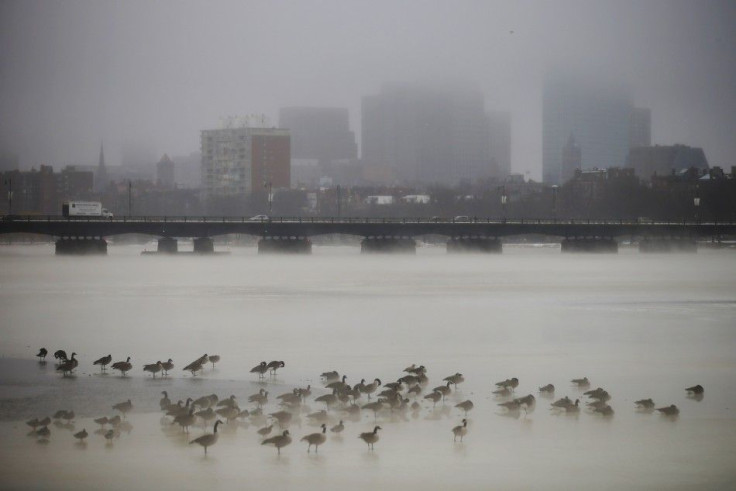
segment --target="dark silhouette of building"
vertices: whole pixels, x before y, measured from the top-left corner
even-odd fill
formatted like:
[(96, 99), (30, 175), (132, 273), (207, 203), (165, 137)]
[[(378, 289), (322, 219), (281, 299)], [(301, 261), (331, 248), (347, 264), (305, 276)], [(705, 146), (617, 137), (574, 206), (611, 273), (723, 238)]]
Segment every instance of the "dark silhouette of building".
[(509, 112), (495, 111), (488, 111), (490, 142), (489, 140), (491, 165), (496, 170), (496, 177), (505, 178), (511, 174), (511, 116)]
[(313, 107), (286, 107), (279, 110), (279, 128), (288, 129), (291, 135), (291, 158), (296, 159), (314, 159), (322, 163), (329, 163), (340, 160), (352, 160), (357, 158), (357, 146), (354, 132), (349, 129), (349, 114), (347, 108)]
[(629, 148), (644, 147), (651, 146), (651, 110), (648, 108), (641, 108), (633, 107), (630, 115), (629, 132)]
[(95, 175), (94, 176), (94, 190), (97, 192), (103, 192), (108, 185), (110, 180), (107, 169), (105, 164), (104, 153), (103, 145), (101, 143), (100, 151), (99, 160)]
[(679, 144), (670, 146), (654, 146), (631, 148), (626, 163), (626, 167), (633, 168), (636, 174), (644, 180), (651, 180), (654, 175), (668, 175), (690, 169), (708, 170), (709, 166), (703, 149)]
[(576, 144), (574, 137), (571, 133), (567, 142), (562, 151), (562, 158), (561, 181), (566, 182), (575, 176), (576, 172), (582, 170), (582, 151), (580, 146)]
[(175, 167), (174, 163), (167, 154), (164, 154), (160, 160), (156, 165), (156, 173), (157, 177), (156, 181), (158, 186), (163, 188), (170, 189), (175, 187)]

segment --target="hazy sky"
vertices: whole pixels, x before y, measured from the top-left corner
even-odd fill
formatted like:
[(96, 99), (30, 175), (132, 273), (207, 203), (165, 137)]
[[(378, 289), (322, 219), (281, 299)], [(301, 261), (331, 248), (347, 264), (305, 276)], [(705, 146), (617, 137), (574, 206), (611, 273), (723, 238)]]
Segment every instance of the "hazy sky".
[(541, 90), (544, 73), (560, 67), (582, 69), (630, 82), (637, 104), (653, 109), (653, 142), (664, 144), (681, 143), (704, 147), (711, 165), (736, 165), (736, 1), (526, 1), (257, 1), (0, 1), (0, 146), (20, 153), (22, 166), (96, 162), (100, 141), (104, 139), (108, 163), (119, 165), (124, 144), (151, 148), (157, 156), (165, 152), (175, 155), (199, 150), (199, 129), (218, 127), (221, 116), (265, 113), (275, 126), (281, 105), (324, 105), (349, 107), (353, 130), (360, 135), (360, 96), (377, 92), (383, 82), (457, 81), (477, 86), (486, 95), (486, 108), (512, 112), (512, 170), (541, 177)]

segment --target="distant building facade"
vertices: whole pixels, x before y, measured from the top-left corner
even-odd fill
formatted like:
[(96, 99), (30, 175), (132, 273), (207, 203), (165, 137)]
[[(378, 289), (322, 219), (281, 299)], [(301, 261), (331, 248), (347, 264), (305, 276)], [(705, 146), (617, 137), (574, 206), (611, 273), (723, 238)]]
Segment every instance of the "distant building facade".
[(581, 80), (568, 75), (556, 75), (548, 77), (545, 81), (543, 92), (543, 181), (548, 184), (560, 184), (563, 178), (562, 165), (563, 149), (571, 133), (582, 150), (581, 169), (619, 167), (625, 164), (629, 148), (629, 130), (633, 105), (631, 96), (626, 88), (611, 86), (607, 84)]
[(279, 127), (290, 131), (291, 139), (291, 155), (293, 159), (312, 159), (327, 163), (339, 160), (353, 160), (357, 158), (357, 145), (354, 132), (349, 129), (349, 111), (345, 108), (317, 107), (286, 107), (279, 110)]
[(648, 108), (643, 108), (633, 107), (630, 115), (629, 132), (629, 148), (644, 147), (651, 146), (651, 110)]
[(174, 163), (166, 153), (156, 165), (156, 179), (157, 185), (163, 188), (170, 189), (175, 187), (175, 167)]
[(508, 177), (511, 173), (511, 116), (509, 112), (493, 111), (488, 111), (490, 141), (489, 139), (491, 166), (495, 171), (497, 177), (504, 178)]
[(661, 146), (637, 147), (630, 150), (625, 167), (632, 168), (639, 177), (648, 181), (654, 176), (665, 176), (691, 169), (707, 170), (709, 166), (703, 149), (678, 144), (670, 146)]
[(384, 176), (400, 182), (412, 184), (431, 183), (454, 185), (462, 181), (472, 181), (498, 175), (498, 170), (491, 163), (489, 140), (489, 121), (484, 109), (484, 100), (481, 92), (466, 90), (450, 90), (394, 85), (385, 85), (378, 94), (362, 97), (362, 164), (375, 176)]
[(288, 130), (269, 128), (247, 128), (230, 128), (211, 130), (203, 130), (201, 134), (202, 166), (202, 186), (206, 198), (215, 197), (244, 196), (269, 186), (273, 188), (290, 188), (290, 134)]
[(566, 145), (563, 147), (562, 154), (561, 182), (563, 183), (573, 178), (578, 171), (582, 170), (582, 149), (575, 141), (574, 136), (571, 134)]
[[(23, 172), (17, 170), (4, 172), (0, 176), (0, 192), (5, 198), (12, 189), (12, 214), (30, 214), (57, 215), (61, 213), (61, 202), (68, 200), (85, 200), (94, 198), (93, 190), (94, 178), (94, 172), (78, 170), (72, 166), (67, 166), (59, 173), (54, 173), (53, 168), (47, 165), (41, 165), (39, 169)], [(7, 200), (0, 200), (0, 209), (1, 213), (8, 213), (10, 204)]]
[(103, 145), (101, 143), (98, 165), (95, 171), (94, 176), (94, 190), (97, 192), (103, 192), (109, 183), (110, 179), (105, 162)]

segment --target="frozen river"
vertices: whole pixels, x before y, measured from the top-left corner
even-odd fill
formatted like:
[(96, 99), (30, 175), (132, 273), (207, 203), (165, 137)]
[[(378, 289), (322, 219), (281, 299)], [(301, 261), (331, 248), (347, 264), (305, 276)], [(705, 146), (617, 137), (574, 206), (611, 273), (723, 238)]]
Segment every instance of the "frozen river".
[[(466, 489), (569, 489), (573, 488), (720, 489), (736, 486), (736, 271), (736, 251), (707, 249), (690, 255), (645, 255), (627, 248), (614, 255), (560, 254), (559, 247), (506, 246), (502, 255), (447, 255), (442, 247), (420, 247), (416, 256), (361, 256), (357, 247), (317, 247), (311, 256), (258, 256), (253, 248), (233, 248), (227, 256), (140, 256), (143, 246), (110, 246), (108, 257), (55, 257), (51, 245), (0, 247), (0, 488), (159, 489), (305, 488)], [(317, 455), (307, 453), (300, 436), (319, 430), (304, 417), (290, 428), (295, 441), (278, 457), (274, 448), (259, 445), (258, 422), (221, 426), (221, 437), (205, 460), (201, 447), (186, 444), (204, 431), (192, 428), (190, 437), (173, 430), (156, 409), (163, 389), (175, 400), (215, 393), (224, 398), (234, 393), (243, 408), (253, 408), (246, 398), (263, 387), (270, 392), (266, 413), (276, 411), (278, 394), (311, 384), (310, 412), (324, 408), (312, 399), (324, 393), (318, 375), (336, 369), (353, 385), (361, 380), (395, 381), (411, 363), (427, 365), (430, 391), (447, 376), (461, 371), (466, 381), (435, 409), (420, 397), (421, 411), (402, 417), (378, 414), (381, 436), (372, 453), (357, 435), (374, 427), (374, 413), (365, 410), (357, 421), (346, 421), (342, 437), (329, 436)], [(554, 414), (536, 390), (545, 384), (555, 384), (556, 396), (589, 401), (569, 380), (585, 376), (610, 393), (614, 415), (607, 419), (583, 409), (579, 414)], [(513, 377), (520, 379), (515, 395), (535, 394), (536, 408), (508, 416), (497, 404), (509, 399), (493, 396), (494, 382)], [(113, 415), (112, 404), (130, 399), (134, 406), (127, 429), (107, 445), (91, 418)], [(47, 444), (40, 444), (23, 421), (52, 415), (58, 408), (75, 410), (74, 428), (51, 425)], [(32, 356), (42, 347), (76, 352), (80, 363), (74, 378), (55, 373), (52, 355), (46, 365), (39, 365)], [(130, 356), (134, 367), (126, 379), (113, 372), (102, 376), (92, 361), (110, 352), (116, 362)], [(676, 403), (681, 412), (676, 419), (635, 411), (633, 401), (651, 397), (659, 407)], [(474, 402), (464, 443), (453, 443), (451, 430), (464, 416), (453, 405), (468, 398)], [(285, 360), (277, 378), (262, 384), (248, 370), (262, 360)], [(222, 361), (195, 378), (180, 368), (204, 353), (221, 355)], [(171, 358), (176, 365), (169, 378), (152, 380), (141, 365)], [(688, 398), (684, 388), (698, 383), (706, 387), (703, 400)], [(84, 428), (91, 434), (86, 445), (76, 445), (71, 434)], [(342, 416), (331, 409), (330, 425)]]

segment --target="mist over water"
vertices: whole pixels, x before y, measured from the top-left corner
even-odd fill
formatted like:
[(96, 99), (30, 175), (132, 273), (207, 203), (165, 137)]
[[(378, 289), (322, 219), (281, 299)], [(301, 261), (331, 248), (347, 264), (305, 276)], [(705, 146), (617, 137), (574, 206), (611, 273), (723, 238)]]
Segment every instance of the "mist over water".
[[(442, 247), (419, 247), (416, 256), (363, 256), (356, 247), (317, 247), (309, 257), (257, 255), (254, 248), (232, 248), (227, 256), (139, 256), (143, 246), (111, 246), (107, 257), (54, 257), (52, 246), (0, 247), (0, 365), (0, 487), (51, 488), (164, 488), (289, 487), (426, 489), (453, 486), (460, 489), (597, 488), (723, 488), (735, 485), (736, 397), (731, 391), (736, 370), (736, 257), (728, 250), (702, 250), (693, 255), (646, 255), (625, 247), (616, 255), (561, 254), (558, 247), (506, 246), (502, 255), (447, 255)], [(246, 398), (263, 387), (270, 392), (266, 413), (277, 410), (275, 395), (312, 384), (311, 412), (324, 408), (313, 397), (325, 394), (318, 374), (337, 369), (352, 385), (363, 379), (393, 381), (412, 363), (427, 365), (430, 391), (449, 375), (461, 371), (466, 381), (434, 410), (425, 400), (417, 417), (377, 417), (383, 432), (372, 453), (356, 435), (373, 429), (374, 416), (366, 410), (359, 421), (348, 421), (341, 439), (330, 435), (317, 456), (298, 439), (319, 429), (305, 421), (290, 428), (295, 441), (277, 458), (275, 448), (260, 445), (255, 425), (226, 425), (205, 460), (201, 447), (186, 443), (204, 432), (194, 427), (188, 437), (162, 424), (157, 402), (165, 389), (173, 401), (215, 393), (222, 399), (234, 393), (243, 408), (252, 408)], [(585, 376), (610, 392), (614, 416), (607, 419), (583, 410), (576, 415), (550, 413), (549, 402), (566, 395), (588, 401), (569, 380)], [(52, 425), (48, 445), (38, 444), (23, 421), (52, 414), (59, 409), (75, 410), (74, 432), (86, 428), (90, 435), (86, 446), (76, 445), (71, 431)], [(495, 382), (518, 376), (517, 398), (530, 393), (538, 397), (535, 409), (507, 416), (492, 393)], [(130, 428), (107, 446), (91, 418), (112, 415), (111, 405), (131, 398)], [(46, 367), (37, 365), (33, 357), (41, 346), (77, 353), (80, 364), (75, 377), (63, 378), (55, 372), (50, 353)], [(124, 380), (115, 371), (103, 376), (91, 361), (110, 353), (115, 361), (131, 356), (134, 368)], [(676, 404), (681, 412), (675, 420), (635, 411), (633, 401), (651, 397), (658, 407)], [(249, 370), (262, 360), (284, 360), (287, 366), (263, 386)], [(468, 398), (474, 402), (464, 443), (453, 443), (451, 430), (464, 416), (454, 405)], [(222, 355), (222, 362), (194, 377), (180, 368), (205, 353)], [(152, 380), (141, 366), (172, 357), (176, 365), (169, 378)], [(688, 399), (684, 388), (698, 383), (706, 387), (703, 400)], [(536, 390), (549, 382), (557, 386), (554, 399), (542, 399)]]

